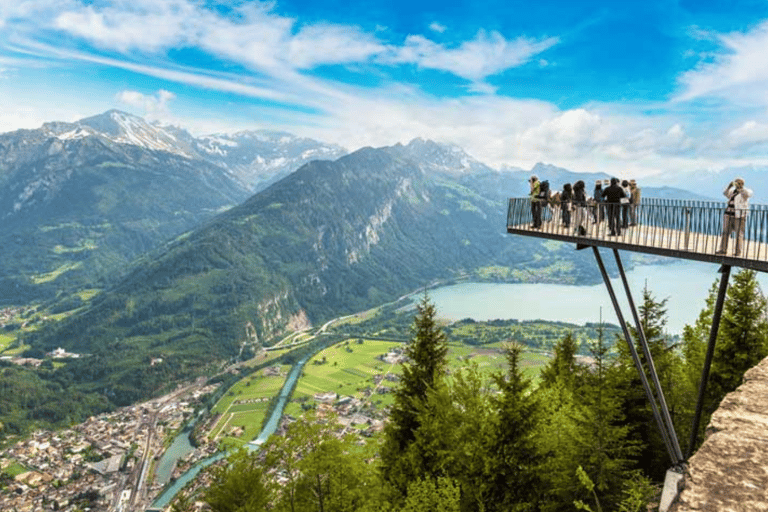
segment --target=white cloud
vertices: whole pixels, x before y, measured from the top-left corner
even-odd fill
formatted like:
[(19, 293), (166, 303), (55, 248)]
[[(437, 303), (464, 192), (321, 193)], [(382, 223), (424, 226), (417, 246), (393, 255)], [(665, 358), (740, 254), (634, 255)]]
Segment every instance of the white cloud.
[(338, 25), (319, 24), (302, 28), (288, 43), (287, 62), (300, 69), (309, 69), (321, 64), (364, 62), (372, 56), (380, 53), (385, 50), (385, 46), (372, 36), (364, 33), (357, 28)]
[(112, 6), (79, 5), (60, 13), (53, 22), (54, 26), (59, 29), (92, 42), (101, 47), (127, 52), (137, 50), (145, 52), (154, 52), (190, 42), (189, 37), (194, 34), (200, 18), (199, 13), (193, 5), (183, 0), (148, 2), (140, 0), (128, 3), (119, 2)]
[(695, 68), (682, 74), (678, 80), (681, 90), (675, 97), (675, 101), (685, 101), (701, 98), (715, 97), (730, 100), (736, 99), (757, 102), (761, 105), (768, 105), (768, 33), (768, 21), (764, 21), (748, 32), (735, 32), (715, 36), (721, 47), (721, 51), (712, 59), (705, 60)]
[[(435, 69), (449, 72), (472, 81), (478, 81), (525, 62), (559, 42), (553, 37), (539, 40), (525, 37), (509, 40), (497, 32), (479, 31), (474, 39), (463, 42), (454, 48), (443, 46), (419, 35), (408, 36), (402, 45), (383, 42), (375, 35), (353, 26), (324, 23), (299, 25), (296, 20), (272, 12), (273, 3), (251, 2), (235, 8), (234, 15), (223, 16), (191, 0), (135, 0), (119, 2), (108, 6), (78, 5), (58, 14), (53, 23), (56, 28), (89, 41), (97, 46), (125, 53), (136, 52), (155, 53), (172, 48), (197, 47), (221, 58), (233, 61), (266, 73), (280, 73), (288, 69), (310, 69), (319, 65), (369, 62), (374, 56), (379, 64), (414, 64), (421, 68)], [(446, 30), (443, 25), (434, 22), (429, 29), (439, 32)]]
[[(327, 23), (302, 24), (299, 20), (275, 14), (271, 3), (251, 2), (234, 7), (231, 15), (225, 15), (196, 0), (117, 0), (110, 4), (69, 2), (57, 10), (54, 0), (30, 0), (21, 11), (15, 2), (0, 0), (0, 20), (11, 26), (18, 16), (40, 16), (40, 24), (74, 37), (55, 46), (34, 42), (34, 32), (13, 43), (29, 50), (29, 56), (51, 62), (120, 69), (141, 75), (134, 84), (103, 94), (107, 101), (129, 106), (155, 118), (172, 119), (198, 133), (265, 125), (353, 148), (366, 145), (381, 146), (423, 137), (457, 144), (482, 161), (494, 166), (505, 164), (529, 167), (542, 160), (579, 171), (596, 170), (634, 176), (749, 164), (766, 158), (745, 155), (741, 148), (752, 149), (768, 142), (768, 117), (755, 116), (736, 122), (731, 118), (701, 126), (684, 101), (669, 105), (586, 105), (565, 111), (548, 102), (500, 97), (486, 79), (519, 65), (557, 66), (545, 60), (543, 53), (559, 42), (558, 38), (508, 38), (497, 32), (478, 31), (472, 40), (441, 44), (423, 35), (414, 34), (399, 43), (385, 40), (393, 35), (383, 26), (370, 33), (359, 27)], [(715, 97), (728, 101), (734, 97), (768, 107), (767, 87), (762, 87), (768, 80), (767, 23), (747, 33), (717, 36), (725, 51), (680, 77), (679, 100)], [(419, 88), (387, 81), (385, 72), (381, 87), (358, 87), (312, 76), (309, 70), (323, 64), (406, 65), (447, 72), (468, 80), (473, 95), (461, 98), (440, 98), (428, 95)], [(205, 111), (205, 106), (182, 120), (173, 116), (175, 84), (262, 100), (243, 107), (240, 117)], [(0, 129), (37, 126), (52, 119), (73, 120), (79, 108), (61, 106), (13, 107), (14, 95), (6, 95), (6, 106), (0, 100)], [(237, 74), (174, 65), (166, 49), (192, 48), (256, 72)], [(69, 49), (85, 40), (104, 49), (126, 53), (124, 59)], [(166, 81), (161, 90), (146, 94), (142, 76)], [(0, 54), (0, 65), (16, 75), (26, 68)], [(428, 30), (442, 34), (446, 27), (434, 22)]]
[(446, 26), (438, 22), (433, 22), (429, 25), (429, 29), (435, 32), (439, 33), (443, 33), (447, 30)]
[(481, 29), (473, 40), (464, 42), (456, 48), (448, 48), (419, 35), (407, 36), (404, 46), (392, 48), (392, 55), (383, 57), (383, 62), (415, 64), (419, 67), (450, 72), (458, 76), (474, 81), (480, 81), (507, 69), (524, 64), (536, 55), (557, 44), (559, 38), (553, 37), (539, 40), (523, 37), (508, 42), (500, 33), (493, 31), (488, 33)]
[(729, 132), (728, 137), (728, 142), (737, 147), (749, 146), (759, 144), (768, 144), (768, 124), (764, 123), (760, 123), (754, 120), (750, 120), (745, 122), (738, 127)]
[(163, 119), (168, 119), (170, 116), (169, 102), (176, 98), (175, 94), (162, 89), (157, 91), (154, 95), (146, 95), (137, 91), (127, 90), (123, 90), (116, 95), (116, 100), (125, 105), (141, 110), (147, 118), (152, 120)]

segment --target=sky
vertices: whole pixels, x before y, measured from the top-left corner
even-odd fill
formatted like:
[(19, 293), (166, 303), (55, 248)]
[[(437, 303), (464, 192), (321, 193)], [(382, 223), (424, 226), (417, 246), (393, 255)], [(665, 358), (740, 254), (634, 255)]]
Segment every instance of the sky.
[(529, 169), (539, 161), (579, 172), (605, 172), (626, 177), (668, 177), (733, 168), (768, 166), (768, 0), (609, 0), (487, 0), (482, 2), (459, 0), (345, 0), (211, 1), (183, 0), (0, 0), (0, 132), (39, 127), (46, 121), (73, 121), (115, 108), (161, 122), (180, 126), (197, 135), (255, 129), (281, 130), (352, 149), (390, 145), (420, 137), (458, 145), (475, 158), (495, 168), (518, 167)]

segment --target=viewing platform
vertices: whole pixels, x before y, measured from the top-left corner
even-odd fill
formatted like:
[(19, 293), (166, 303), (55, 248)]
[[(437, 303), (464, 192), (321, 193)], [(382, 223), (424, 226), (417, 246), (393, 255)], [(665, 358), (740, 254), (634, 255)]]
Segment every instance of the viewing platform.
[(721, 264), (768, 272), (768, 205), (750, 205), (747, 217), (740, 255), (734, 255), (736, 238), (731, 236), (726, 255), (716, 254), (721, 242), (725, 202), (714, 202), (660, 199), (644, 199), (635, 209), (636, 225), (621, 230), (620, 236), (609, 236), (610, 232), (607, 218), (598, 223), (594, 223), (594, 207), (588, 206), (584, 226), (588, 232), (582, 236), (577, 234), (571, 214), (571, 228), (565, 228), (562, 221), (562, 212), (559, 207), (543, 206), (541, 228), (533, 229), (530, 197), (509, 199), (507, 223), (508, 233), (575, 243), (579, 246), (597, 246)]

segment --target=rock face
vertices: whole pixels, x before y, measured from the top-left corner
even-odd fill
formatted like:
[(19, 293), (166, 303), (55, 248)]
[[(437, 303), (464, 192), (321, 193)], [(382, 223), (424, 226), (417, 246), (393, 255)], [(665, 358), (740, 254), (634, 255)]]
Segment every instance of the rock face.
[(706, 432), (706, 440), (689, 462), (684, 481), (684, 488), (675, 504), (671, 507), (671, 512), (691, 512), (695, 511), (734, 512), (768, 511), (768, 357), (759, 364), (745, 373), (743, 384), (736, 390), (725, 397), (712, 417)]

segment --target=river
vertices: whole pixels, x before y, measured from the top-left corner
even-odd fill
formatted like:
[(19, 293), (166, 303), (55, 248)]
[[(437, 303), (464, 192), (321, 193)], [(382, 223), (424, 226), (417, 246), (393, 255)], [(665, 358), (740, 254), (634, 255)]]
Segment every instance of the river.
[[(290, 396), (290, 391), (309, 357), (304, 357), (292, 367), (281, 389), (277, 404), (261, 432), (256, 440), (246, 445), (248, 449), (255, 450), (273, 434), (277, 428), (285, 406)], [(197, 463), (168, 486), (163, 491), (152, 503), (152, 508), (162, 509), (167, 506), (176, 494), (204, 468), (229, 454), (225, 452), (218, 453)], [(176, 457), (172, 462), (169, 457), (167, 464), (174, 464), (182, 450), (175, 450), (172, 455)], [(173, 447), (178, 441), (181, 445), (185, 442), (178, 437), (186, 437), (186, 432), (179, 435), (174, 441)]]
[[(614, 324), (618, 323), (607, 289), (602, 283), (589, 286), (547, 284), (464, 283), (429, 290), (429, 298), (436, 305), (438, 317), (453, 321), (470, 318), (480, 321), (497, 319), (544, 320), (567, 322), (582, 325), (587, 322), (598, 322), (602, 311), (603, 320)], [(693, 324), (703, 308), (712, 284), (720, 279), (719, 265), (688, 261), (663, 265), (641, 265), (626, 273), (635, 304), (639, 306), (642, 301), (642, 293), (646, 284), (656, 301), (667, 298), (667, 331), (671, 334), (680, 334), (686, 324)], [(632, 318), (620, 278), (610, 280), (621, 304), (622, 313), (627, 321), (632, 323)], [(758, 272), (758, 280), (763, 291), (768, 290), (768, 275)], [(738, 269), (734, 268), (731, 275), (731, 284)], [(414, 300), (420, 299), (415, 293)]]

